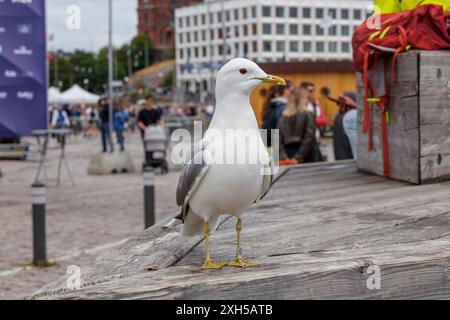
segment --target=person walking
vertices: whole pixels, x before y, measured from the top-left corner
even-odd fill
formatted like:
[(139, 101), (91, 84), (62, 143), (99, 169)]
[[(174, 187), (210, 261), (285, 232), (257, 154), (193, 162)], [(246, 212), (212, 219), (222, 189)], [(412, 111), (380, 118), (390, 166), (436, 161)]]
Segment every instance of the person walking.
[(112, 153), (113, 152), (113, 148), (112, 139), (110, 134), (109, 119), (110, 119), (109, 114), (109, 107), (108, 102), (106, 98), (101, 98), (98, 103), (100, 109), (99, 113), (100, 119), (100, 127), (102, 143), (102, 150), (105, 154), (108, 150), (108, 145), (110, 148), (110, 152)]
[(145, 100), (144, 108), (139, 112), (137, 122), (138, 122), (138, 126), (140, 130), (143, 143), (144, 146), (145, 158), (146, 163), (150, 163), (153, 158), (153, 152), (146, 150), (145, 145), (145, 132), (148, 127), (154, 125), (158, 125), (163, 126), (164, 124), (159, 111), (155, 107), (154, 102), (154, 98), (152, 95), (148, 95)]
[(118, 105), (114, 105), (113, 121), (114, 129), (116, 133), (117, 141), (120, 147), (120, 151), (123, 152), (125, 151), (125, 140), (124, 133), (128, 119), (128, 115), (125, 111), (122, 106)]
[(308, 102), (307, 91), (304, 87), (299, 89), (292, 89), (289, 95), (286, 108), (283, 112), (278, 125), (280, 140), (280, 164), (294, 164), (321, 161), (321, 156), (317, 144), (315, 136), (315, 122), (313, 114), (307, 110), (307, 106)]

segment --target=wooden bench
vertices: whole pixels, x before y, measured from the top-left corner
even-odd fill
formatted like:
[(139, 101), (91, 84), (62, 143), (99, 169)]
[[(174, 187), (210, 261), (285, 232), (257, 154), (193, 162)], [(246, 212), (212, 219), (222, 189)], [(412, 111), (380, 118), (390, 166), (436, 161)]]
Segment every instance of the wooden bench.
[[(200, 271), (204, 248), (202, 236), (182, 238), (175, 229), (163, 229), (164, 221), (103, 254), (92, 263), (81, 267), (81, 289), (69, 290), (66, 285), (68, 276), (61, 277), (34, 294), (31, 299), (370, 299), (375, 298), (392, 299), (411, 298), (450, 299), (450, 293), (450, 209), (450, 182), (423, 186), (417, 186), (357, 171), (355, 162), (302, 165), (291, 169), (281, 177), (264, 200), (253, 206), (243, 217), (243, 253), (248, 259), (260, 263), (259, 268), (237, 269), (226, 267), (221, 270)], [(210, 246), (212, 257), (220, 261), (232, 259), (235, 252), (235, 219), (224, 219), (218, 231), (212, 235)], [(371, 280), (380, 274), (379, 283)]]

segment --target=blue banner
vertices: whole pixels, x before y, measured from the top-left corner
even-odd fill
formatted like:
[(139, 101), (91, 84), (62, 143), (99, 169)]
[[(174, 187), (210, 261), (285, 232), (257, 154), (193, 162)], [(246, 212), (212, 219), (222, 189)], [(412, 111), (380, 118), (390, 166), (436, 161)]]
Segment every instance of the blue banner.
[(45, 0), (0, 0), (0, 138), (25, 136), (30, 134), (32, 130), (47, 128), (47, 95), (46, 72), (46, 45), (45, 22)]

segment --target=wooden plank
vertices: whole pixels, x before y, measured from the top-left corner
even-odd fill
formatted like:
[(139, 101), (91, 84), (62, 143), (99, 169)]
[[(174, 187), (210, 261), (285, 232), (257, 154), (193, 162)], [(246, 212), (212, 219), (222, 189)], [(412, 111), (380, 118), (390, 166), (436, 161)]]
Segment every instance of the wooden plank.
[[(420, 182), (419, 166), (419, 105), (418, 94), (419, 90), (417, 77), (418, 71), (418, 51), (414, 51), (399, 55), (397, 67), (397, 80), (390, 85), (390, 97), (389, 106), (390, 122), (388, 126), (388, 136), (390, 171), (390, 178), (417, 184)], [(373, 150), (368, 151), (368, 145), (369, 139), (368, 134), (362, 133), (363, 115), (363, 89), (361, 76), (358, 74), (357, 81), (358, 90), (357, 101), (359, 114), (358, 121), (358, 129), (361, 133), (358, 138), (358, 169), (380, 175), (384, 174), (381, 122), (380, 113), (375, 105), (371, 103), (370, 116), (372, 131)], [(382, 86), (379, 82), (384, 76), (384, 68), (380, 62), (379, 67), (373, 71), (372, 79), (378, 79), (378, 87)], [(387, 72), (387, 78), (390, 79), (390, 72), (388, 67)]]
[[(227, 268), (219, 271), (199, 271), (199, 265), (203, 259), (204, 247), (200, 242), (192, 245), (182, 258), (178, 254), (180, 244), (175, 230), (163, 231), (156, 226), (131, 240), (127, 244), (106, 253), (92, 265), (82, 267), (83, 288), (72, 292), (64, 289), (66, 277), (62, 277), (32, 297), (43, 299), (206, 299), (266, 299), (289, 298), (297, 299), (342, 298), (391, 298), (412, 297), (450, 298), (448, 273), (450, 238), (448, 227), (450, 223), (450, 183), (417, 186), (355, 172), (355, 168), (324, 165), (315, 167), (290, 169), (277, 183), (265, 199), (251, 208), (243, 217), (243, 256), (262, 264), (257, 268), (244, 270)], [(211, 239), (211, 253), (214, 259), (225, 261), (233, 257), (235, 250), (235, 217), (225, 221)], [(366, 284), (368, 274), (363, 273), (372, 263), (381, 268), (382, 279), (381, 290), (368, 290)], [(163, 261), (166, 266), (145, 271), (151, 261)], [(175, 256), (179, 257), (171, 261), (168, 268), (166, 262)], [(313, 184), (316, 177), (319, 181), (318, 187)], [(195, 239), (183, 238), (190, 243)]]

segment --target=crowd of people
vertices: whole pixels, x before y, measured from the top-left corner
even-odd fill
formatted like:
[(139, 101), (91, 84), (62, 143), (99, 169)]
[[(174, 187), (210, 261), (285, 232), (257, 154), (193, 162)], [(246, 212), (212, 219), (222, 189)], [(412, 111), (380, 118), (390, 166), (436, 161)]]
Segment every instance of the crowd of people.
[[(268, 91), (262, 114), (263, 124), (263, 129), (270, 130), (279, 129), (279, 148), (280, 164), (285, 165), (323, 161), (324, 159), (319, 146), (321, 137), (323, 137), (327, 123), (327, 118), (316, 96), (316, 86), (310, 82), (302, 82), (299, 86), (295, 86), (289, 79), (285, 86), (273, 86)], [(352, 159), (356, 157), (357, 135), (356, 126), (356, 103), (355, 92), (343, 92), (336, 101), (339, 109), (333, 124), (333, 139), (334, 155), (336, 160)], [(267, 134), (267, 147), (272, 148), (271, 134)]]

